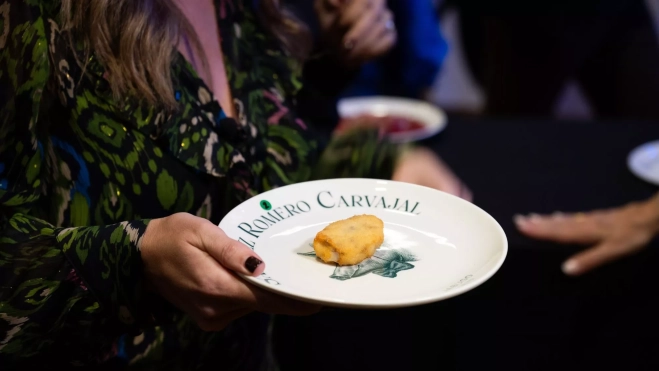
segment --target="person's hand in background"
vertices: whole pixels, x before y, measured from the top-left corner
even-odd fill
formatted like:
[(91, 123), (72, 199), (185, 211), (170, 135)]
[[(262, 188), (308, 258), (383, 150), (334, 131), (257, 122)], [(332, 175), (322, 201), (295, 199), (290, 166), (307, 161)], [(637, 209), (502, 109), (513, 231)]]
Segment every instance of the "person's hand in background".
[(386, 0), (315, 0), (314, 6), (319, 22), (322, 36), (321, 37), (330, 52), (335, 53), (344, 64), (349, 67), (357, 67), (388, 52), (396, 44), (397, 34), (392, 12), (387, 8)]
[(412, 183), (437, 189), (460, 197), (468, 201), (472, 201), (472, 193), (443, 161), (431, 151), (423, 148), (414, 148), (404, 153), (398, 163), (393, 174), (392, 180)]
[(205, 331), (215, 331), (223, 329), (232, 321), (253, 311), (278, 314), (301, 315), (314, 313), (319, 310), (318, 306), (297, 301), (262, 290), (239, 278), (237, 274), (257, 276), (265, 270), (265, 263), (251, 249), (239, 242), (230, 238), (219, 228), (208, 220), (184, 213), (179, 213), (168, 217), (152, 220), (149, 224), (140, 244), (140, 248), (147, 282), (157, 293), (185, 312)]
[(635, 253), (643, 249), (654, 237), (659, 231), (659, 193), (652, 198), (643, 202), (634, 202), (618, 208), (571, 214), (556, 213), (549, 215), (515, 216), (515, 222), (519, 230), (524, 234), (534, 238), (555, 241), (561, 243), (572, 243), (593, 246), (569, 258), (563, 265), (562, 270), (569, 275), (579, 275), (605, 264)]

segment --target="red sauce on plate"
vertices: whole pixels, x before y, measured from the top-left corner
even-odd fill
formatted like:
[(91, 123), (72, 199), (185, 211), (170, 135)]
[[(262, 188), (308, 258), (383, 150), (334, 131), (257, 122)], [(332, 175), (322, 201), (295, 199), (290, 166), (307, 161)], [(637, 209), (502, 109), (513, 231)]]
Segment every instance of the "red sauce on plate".
[(366, 115), (368, 114), (341, 119), (337, 128), (337, 132), (350, 128), (357, 127), (379, 127), (383, 129), (386, 134), (391, 134), (422, 129), (424, 125), (417, 121), (412, 119), (390, 115), (384, 116)]

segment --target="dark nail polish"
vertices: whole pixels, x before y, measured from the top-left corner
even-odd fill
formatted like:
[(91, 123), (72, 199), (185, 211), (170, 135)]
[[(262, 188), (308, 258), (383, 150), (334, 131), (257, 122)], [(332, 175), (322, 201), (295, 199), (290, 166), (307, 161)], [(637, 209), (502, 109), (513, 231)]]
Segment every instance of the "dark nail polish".
[(252, 256), (247, 259), (245, 263), (245, 266), (248, 271), (252, 273), (256, 270), (259, 265), (262, 264), (262, 261)]

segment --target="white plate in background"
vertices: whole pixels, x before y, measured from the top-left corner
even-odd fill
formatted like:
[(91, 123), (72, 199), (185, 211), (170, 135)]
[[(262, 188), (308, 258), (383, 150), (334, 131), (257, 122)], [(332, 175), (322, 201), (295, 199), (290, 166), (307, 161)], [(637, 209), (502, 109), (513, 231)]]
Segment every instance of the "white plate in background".
[(627, 162), (629, 168), (632, 173), (644, 180), (654, 184), (659, 185), (659, 141), (653, 141), (639, 146), (630, 152)]
[(339, 115), (341, 119), (357, 117), (361, 115), (386, 116), (393, 116), (400, 117), (416, 121), (424, 126), (419, 129), (388, 134), (391, 140), (398, 143), (402, 143), (416, 141), (428, 138), (435, 135), (443, 130), (447, 123), (447, 118), (445, 113), (438, 107), (424, 101), (397, 97), (375, 96), (363, 97), (345, 98), (340, 100), (337, 107)]

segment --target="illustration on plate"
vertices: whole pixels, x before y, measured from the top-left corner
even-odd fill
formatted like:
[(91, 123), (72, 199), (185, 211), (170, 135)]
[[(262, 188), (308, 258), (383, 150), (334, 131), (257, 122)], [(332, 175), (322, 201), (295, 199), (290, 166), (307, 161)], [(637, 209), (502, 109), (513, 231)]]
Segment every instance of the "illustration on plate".
[[(333, 273), (330, 278), (342, 281), (366, 275), (370, 273), (389, 278), (395, 278), (399, 272), (412, 269), (415, 266), (409, 262), (417, 261), (416, 257), (409, 251), (404, 249), (396, 249), (394, 250), (377, 250), (373, 256), (356, 265), (350, 266), (336, 266)], [(301, 255), (316, 258), (315, 251), (297, 254)]]

